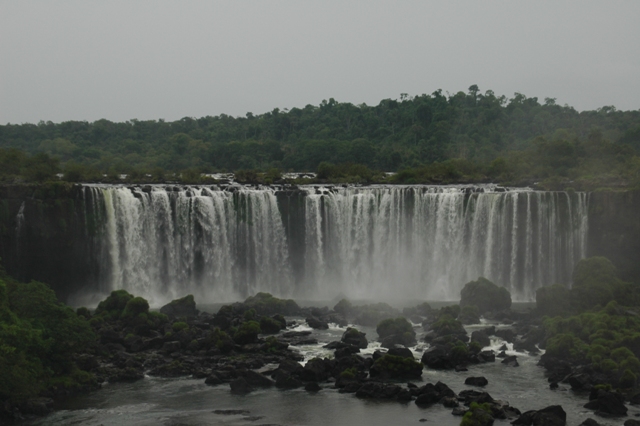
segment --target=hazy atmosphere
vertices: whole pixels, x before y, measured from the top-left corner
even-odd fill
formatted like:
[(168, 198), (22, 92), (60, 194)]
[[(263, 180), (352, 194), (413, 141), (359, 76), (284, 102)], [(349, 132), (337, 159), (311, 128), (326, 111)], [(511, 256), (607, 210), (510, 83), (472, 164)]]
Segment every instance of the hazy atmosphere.
[(316, 104), (331, 97), (341, 102), (376, 104), (382, 99), (430, 93), (438, 89), (454, 93), (477, 83), (481, 91), (489, 90), (510, 97), (516, 92), (541, 99), (552, 97), (581, 111), (614, 104), (620, 110), (640, 109), (640, 26), (636, 25), (640, 10), (639, 2), (455, 2), (295, 2), (115, 1), (100, 3), (76, 1), (40, 2), (4, 2), (0, 4), (0, 123), (79, 120), (175, 119), (221, 114), (238, 115)]

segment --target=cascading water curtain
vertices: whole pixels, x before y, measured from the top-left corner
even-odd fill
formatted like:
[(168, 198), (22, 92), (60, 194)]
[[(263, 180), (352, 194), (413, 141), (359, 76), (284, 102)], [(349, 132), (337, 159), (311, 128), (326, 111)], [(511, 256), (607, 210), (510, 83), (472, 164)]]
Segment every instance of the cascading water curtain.
[(516, 191), (498, 192), (487, 190), (472, 193), (456, 187), (382, 187), (371, 189), (354, 188), (336, 188), (329, 192), (308, 194), (306, 206), (307, 257), (306, 286), (315, 294), (332, 297), (341, 292), (361, 298), (414, 298), (437, 300), (457, 300), (464, 284), (483, 276), (509, 289), (516, 300), (534, 300), (537, 287), (555, 283), (569, 283), (573, 265), (586, 254), (587, 216), (587, 193)]
[[(569, 283), (573, 266), (586, 252), (588, 194), (497, 189), (491, 186), (469, 187), (363, 187), (304, 188), (294, 196), (304, 199), (302, 204), (293, 204), (303, 220), (285, 228), (274, 189), (236, 188), (232, 191), (191, 187), (169, 189), (161, 187), (146, 188), (106, 187), (92, 188), (92, 200), (101, 200), (102, 244), (102, 270), (106, 270), (104, 290), (122, 288), (160, 302), (191, 293), (207, 301), (230, 301), (264, 290), (280, 296), (330, 299), (342, 294), (350, 297), (376, 299), (457, 300), (464, 283), (483, 276), (509, 289), (515, 300), (534, 300), (537, 287), (555, 283)], [(291, 251), (286, 235), (296, 235), (304, 244)]]
[(205, 301), (230, 301), (260, 291), (270, 291), (277, 295), (286, 296), (292, 294), (287, 245), (281, 218), (273, 191), (242, 189), (234, 193), (203, 188), (188, 188), (178, 191), (168, 191), (158, 187), (144, 193), (140, 188), (108, 187), (102, 189), (106, 208), (105, 261), (109, 266), (108, 287), (112, 289), (123, 288), (133, 293), (144, 295), (155, 301), (161, 302), (190, 293)]

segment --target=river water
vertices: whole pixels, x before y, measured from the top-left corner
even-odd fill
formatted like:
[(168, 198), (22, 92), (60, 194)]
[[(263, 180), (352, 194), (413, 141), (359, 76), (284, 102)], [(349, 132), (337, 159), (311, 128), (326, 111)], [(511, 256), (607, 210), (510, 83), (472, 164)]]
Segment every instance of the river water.
[[(427, 408), (420, 408), (413, 402), (405, 403), (357, 399), (353, 394), (340, 394), (331, 383), (322, 384), (323, 389), (315, 394), (302, 389), (294, 390), (262, 389), (243, 396), (231, 394), (227, 384), (213, 387), (204, 384), (204, 379), (181, 378), (173, 379), (147, 377), (139, 382), (107, 384), (100, 391), (59, 402), (55, 413), (47, 417), (28, 423), (32, 425), (104, 425), (152, 425), (175, 426), (226, 425), (368, 425), (416, 425), (422, 418), (432, 425), (459, 425), (461, 418), (451, 415), (451, 410), (437, 404)], [(624, 419), (602, 419), (583, 407), (587, 400), (587, 395), (577, 395), (562, 383), (558, 390), (550, 390), (542, 367), (537, 366), (539, 357), (508, 350), (508, 355), (517, 355), (520, 367), (507, 367), (499, 362), (470, 366), (468, 372), (436, 371), (425, 368), (419, 387), (424, 383), (442, 381), (456, 392), (473, 388), (464, 384), (465, 378), (471, 376), (485, 376), (490, 383), (484, 388), (495, 399), (505, 400), (522, 411), (543, 408), (550, 405), (561, 405), (567, 413), (567, 426), (578, 425), (590, 416), (604, 425), (622, 425)], [(319, 344), (292, 348), (305, 355), (305, 361), (316, 356), (332, 356), (332, 352), (321, 347), (329, 341), (339, 340), (345, 328), (332, 325), (328, 331), (312, 330), (312, 337), (318, 338)], [(363, 355), (372, 354), (379, 346), (375, 329), (358, 326), (370, 340), (369, 347), (362, 351)], [(640, 408), (629, 405), (629, 419), (640, 415)], [(417, 360), (427, 345), (420, 343), (413, 350)], [(497, 350), (504, 342), (493, 337), (490, 348)], [(301, 318), (294, 330), (310, 330)], [(495, 425), (508, 425), (508, 420), (496, 420)], [(488, 324), (466, 327), (469, 332)], [(242, 410), (242, 412), (228, 413), (223, 410)]]

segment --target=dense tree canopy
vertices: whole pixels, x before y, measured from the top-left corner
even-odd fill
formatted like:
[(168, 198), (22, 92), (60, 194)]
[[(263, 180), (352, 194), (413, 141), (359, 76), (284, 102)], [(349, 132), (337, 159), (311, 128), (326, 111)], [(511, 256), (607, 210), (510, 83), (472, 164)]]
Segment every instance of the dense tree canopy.
[(640, 111), (619, 111), (610, 106), (593, 111), (578, 112), (573, 107), (557, 105), (554, 99), (539, 100), (517, 93), (511, 98), (498, 96), (489, 90), (483, 93), (473, 84), (466, 93), (444, 94), (440, 92), (412, 97), (402, 93), (399, 100), (385, 99), (375, 106), (340, 103), (332, 98), (316, 106), (271, 111), (260, 115), (249, 113), (244, 117), (232, 117), (224, 114), (199, 118), (186, 117), (174, 122), (132, 120), (118, 124), (107, 120), (28, 124), (0, 126), (0, 162), (4, 175), (21, 175), (28, 180), (44, 180), (55, 171), (63, 171), (69, 180), (100, 179), (104, 173), (113, 176), (122, 173), (149, 174), (161, 180), (169, 173), (189, 170), (199, 172), (254, 170), (315, 171), (322, 162), (333, 165), (358, 164), (372, 170), (409, 172), (397, 179), (401, 182), (484, 180), (516, 181), (549, 179), (598, 181), (619, 180), (634, 184), (640, 173)]

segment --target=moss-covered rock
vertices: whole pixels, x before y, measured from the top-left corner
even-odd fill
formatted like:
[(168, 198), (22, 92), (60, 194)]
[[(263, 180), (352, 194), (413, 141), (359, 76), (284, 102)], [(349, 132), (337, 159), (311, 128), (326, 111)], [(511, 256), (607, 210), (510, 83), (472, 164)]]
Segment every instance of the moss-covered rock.
[(460, 307), (463, 308), (466, 306), (477, 306), (479, 313), (484, 314), (485, 312), (498, 311), (511, 308), (511, 296), (508, 290), (503, 287), (498, 286), (484, 277), (479, 277), (478, 280), (467, 283), (461, 291)]
[(94, 314), (108, 317), (112, 319), (120, 318), (127, 304), (127, 303), (135, 297), (126, 291), (126, 290), (113, 290), (110, 295), (104, 300), (99, 303)]
[(385, 379), (417, 379), (422, 375), (423, 365), (414, 359), (386, 354), (376, 360), (370, 370), (370, 375), (372, 378)]
[(243, 344), (253, 343), (257, 341), (258, 336), (261, 332), (260, 325), (257, 321), (248, 321), (243, 323), (242, 323), (233, 336), (233, 340), (238, 344), (242, 345)]
[(378, 324), (376, 330), (383, 347), (392, 347), (397, 344), (400, 344), (406, 346), (412, 346), (416, 344), (415, 333), (411, 324), (404, 317), (398, 317), (397, 319), (389, 318), (382, 321)]
[(187, 317), (198, 317), (199, 312), (196, 308), (196, 304), (193, 295), (188, 295), (182, 298), (174, 300), (160, 308), (160, 312), (166, 315), (170, 318)]
[(258, 315), (272, 315), (276, 314), (287, 315), (295, 315), (300, 312), (300, 308), (294, 300), (290, 299), (280, 299), (275, 297), (269, 293), (261, 292), (249, 297), (243, 303), (245, 310), (254, 309)]

